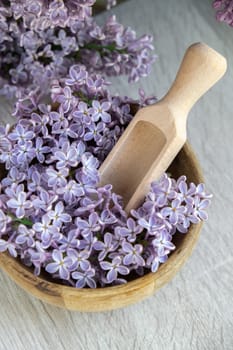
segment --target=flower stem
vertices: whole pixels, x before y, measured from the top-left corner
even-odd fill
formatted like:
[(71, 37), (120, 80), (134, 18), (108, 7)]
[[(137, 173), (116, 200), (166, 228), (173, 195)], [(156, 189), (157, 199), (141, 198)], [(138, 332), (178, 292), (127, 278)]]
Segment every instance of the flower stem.
[(23, 218), (21, 219), (16, 217), (11, 213), (7, 213), (7, 215), (11, 217), (13, 222), (25, 225), (26, 226), (31, 227), (33, 226), (33, 222), (27, 218)]

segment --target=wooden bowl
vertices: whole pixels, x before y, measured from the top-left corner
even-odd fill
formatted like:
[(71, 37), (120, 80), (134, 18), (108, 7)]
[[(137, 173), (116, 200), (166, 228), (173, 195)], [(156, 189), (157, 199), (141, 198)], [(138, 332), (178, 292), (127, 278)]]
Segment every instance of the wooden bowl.
[[(131, 281), (124, 285), (93, 289), (77, 289), (73, 287), (66, 286), (55, 283), (45, 277), (38, 277), (34, 275), (31, 269), (21, 264), (19, 260), (13, 258), (7, 253), (0, 253), (0, 268), (4, 271), (22, 288), (36, 297), (43, 301), (65, 309), (92, 312), (111, 310), (126, 306), (141, 300), (151, 295), (158, 289), (168, 282), (179, 270), (190, 255), (198, 239), (202, 224), (192, 225), (187, 234), (176, 233), (174, 237), (174, 242), (176, 246), (176, 250), (170, 255), (167, 262), (161, 265), (156, 273), (149, 273), (144, 276)], [(188, 181), (191, 181), (197, 184), (203, 181), (201, 170), (197, 160), (190, 146), (186, 143), (172, 164), (169, 171), (175, 179), (183, 174), (187, 176)]]

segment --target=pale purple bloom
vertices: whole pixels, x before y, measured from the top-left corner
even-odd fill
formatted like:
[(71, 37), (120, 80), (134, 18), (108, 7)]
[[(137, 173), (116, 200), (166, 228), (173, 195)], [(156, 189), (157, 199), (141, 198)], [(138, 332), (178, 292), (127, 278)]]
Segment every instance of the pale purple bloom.
[(20, 192), (16, 198), (11, 198), (11, 199), (7, 201), (7, 206), (10, 208), (16, 209), (16, 216), (19, 218), (23, 218), (25, 215), (25, 210), (26, 210), (32, 207), (32, 205), (31, 201), (27, 200), (27, 196), (25, 192)]
[(82, 169), (84, 174), (91, 177), (91, 178), (95, 178), (98, 177), (98, 173), (97, 170), (99, 163), (97, 159), (94, 156), (86, 154), (83, 154), (83, 155), (81, 159), (82, 163)]
[(64, 258), (63, 253), (56, 249), (54, 249), (52, 255), (53, 262), (50, 263), (46, 265), (45, 270), (50, 273), (53, 274), (58, 271), (59, 275), (61, 279), (68, 280), (70, 277), (69, 267), (72, 265), (72, 259), (69, 257), (65, 257)]
[(51, 187), (58, 186), (63, 187), (61, 186), (66, 186), (67, 182), (66, 177), (68, 176), (69, 172), (70, 171), (66, 168), (59, 169), (58, 171), (57, 171), (52, 168), (48, 168), (47, 170), (46, 168), (46, 173), (48, 176), (48, 186)]
[(37, 171), (33, 171), (31, 175), (31, 178), (29, 182), (28, 180), (28, 190), (32, 192), (36, 192), (37, 191), (39, 192), (41, 189), (41, 176), (39, 172)]
[(51, 194), (44, 190), (41, 190), (36, 198), (32, 200), (33, 207), (34, 207), (37, 209), (41, 209), (45, 211), (50, 211), (52, 208), (52, 204), (57, 201), (58, 196), (53, 194)]
[(71, 217), (69, 214), (65, 213), (64, 212), (64, 205), (62, 201), (59, 201), (55, 206), (54, 210), (52, 210), (49, 212), (48, 213), (49, 218), (52, 220), (53, 220), (53, 225), (60, 227), (63, 223), (67, 223), (71, 221)]
[(82, 230), (82, 234), (85, 236), (89, 235), (89, 233), (96, 232), (98, 232), (100, 229), (99, 218), (97, 213), (95, 212), (93, 212), (93, 213), (89, 215), (89, 217), (87, 221), (79, 218), (76, 219), (76, 224), (79, 229)]
[(88, 259), (90, 255), (90, 252), (86, 250), (82, 250), (78, 251), (74, 249), (68, 249), (67, 253), (70, 258), (72, 259), (73, 263), (70, 267), (69, 270), (72, 271), (77, 270), (80, 266), (81, 270), (85, 271), (89, 270), (91, 266), (89, 261)]
[(113, 235), (108, 232), (104, 234), (104, 242), (100, 241), (97, 241), (93, 246), (95, 250), (100, 251), (100, 252), (98, 256), (99, 261), (101, 261), (105, 258), (108, 253), (115, 250), (116, 245), (113, 240)]
[(30, 229), (24, 225), (20, 224), (18, 227), (17, 235), (15, 240), (16, 244), (20, 244), (18, 245), (24, 244), (26, 243), (28, 247), (33, 247), (35, 244), (35, 231), (32, 229)]
[(42, 116), (37, 113), (32, 113), (31, 117), (34, 122), (36, 126), (35, 127), (35, 132), (37, 133), (41, 132), (44, 137), (46, 137), (48, 134), (48, 124), (50, 120), (49, 116), (46, 114), (42, 115)]
[(17, 125), (14, 129), (8, 136), (9, 139), (13, 141), (18, 141), (19, 144), (24, 144), (25, 142), (30, 140), (33, 139), (34, 135), (34, 133), (33, 131), (29, 131), (25, 129), (24, 128), (22, 125), (18, 124)]
[(44, 162), (45, 158), (44, 154), (50, 152), (50, 147), (46, 146), (43, 145), (43, 141), (42, 138), (38, 137), (36, 140), (35, 151), (36, 156), (39, 162), (42, 163)]
[(8, 216), (0, 209), (0, 237), (6, 230), (7, 224), (11, 222), (11, 218)]
[(159, 256), (158, 254), (154, 254), (152, 252), (146, 261), (146, 265), (149, 266), (152, 272), (156, 272), (158, 270), (160, 263), (163, 263), (167, 261), (168, 257), (167, 255)]
[(75, 167), (78, 165), (79, 159), (78, 161), (79, 156), (78, 152), (75, 146), (69, 144), (69, 142), (65, 142), (62, 146), (61, 150), (59, 150), (55, 152), (53, 158), (57, 161), (56, 166), (58, 170), (64, 168), (68, 166)]
[(49, 246), (53, 238), (59, 238), (59, 228), (51, 223), (51, 219), (48, 214), (47, 214), (42, 216), (41, 222), (37, 222), (33, 225), (33, 229), (37, 232), (41, 233), (41, 237), (42, 243), (45, 248)]
[(57, 100), (60, 104), (61, 103), (64, 113), (67, 113), (72, 107), (75, 103), (75, 99), (72, 94), (72, 92), (69, 86), (64, 87), (63, 92), (62, 94), (57, 96)]
[(171, 202), (171, 206), (170, 207), (166, 207), (162, 209), (161, 213), (164, 217), (168, 217), (169, 218), (169, 222), (173, 225), (176, 225), (180, 219), (181, 220), (182, 220), (185, 212), (185, 207), (181, 205), (181, 201), (178, 199), (176, 199)]
[(138, 221), (138, 224), (142, 227), (148, 230), (149, 233), (153, 235), (157, 232), (164, 228), (165, 226), (165, 222), (162, 221), (160, 217), (156, 214), (152, 214), (148, 219), (142, 218), (141, 217)]
[(79, 247), (80, 243), (79, 239), (77, 239), (78, 233), (76, 229), (74, 229), (70, 231), (69, 230), (68, 235), (63, 235), (58, 239), (59, 245), (59, 250), (63, 252), (67, 251), (70, 248), (76, 249)]
[(69, 85), (76, 85), (74, 84), (80, 85), (84, 83), (87, 77), (87, 73), (85, 68), (84, 66), (74, 65), (76, 66), (72, 66), (69, 71), (69, 77), (70, 78), (66, 79), (66, 84)]
[(25, 179), (26, 175), (25, 173), (19, 171), (17, 167), (13, 166), (12, 167), (8, 172), (8, 176), (2, 180), (2, 185), (5, 186), (11, 186), (12, 184), (16, 184), (16, 185), (21, 182)]
[(161, 256), (167, 255), (170, 251), (175, 249), (175, 247), (173, 243), (171, 242), (172, 238), (172, 236), (168, 233), (166, 229), (164, 229), (158, 233), (156, 237), (152, 242), (153, 246), (157, 248), (158, 255)]
[(110, 283), (111, 283), (117, 279), (118, 275), (118, 273), (124, 275), (128, 275), (130, 271), (129, 268), (128, 268), (122, 264), (122, 259), (119, 257), (115, 257), (112, 261), (111, 263), (106, 261), (101, 261), (100, 264), (102, 269), (105, 270), (109, 270), (106, 277), (109, 284)]
[(15, 147), (16, 155), (15, 160), (17, 160), (17, 163), (20, 164), (26, 163), (31, 161), (35, 156), (35, 149), (34, 149), (31, 141), (25, 141), (24, 143), (20, 143)]
[(102, 133), (105, 127), (105, 124), (101, 122), (97, 123), (99, 124), (92, 123), (89, 125), (87, 125), (88, 132), (85, 133), (84, 138), (85, 141), (89, 141), (93, 139), (96, 141), (94, 142), (99, 142), (103, 136), (101, 133)]
[(16, 258), (18, 254), (17, 255), (16, 247), (15, 243), (10, 241), (9, 239), (9, 241), (2, 239), (0, 239), (0, 252), (3, 252), (8, 251), (10, 255)]
[(123, 263), (127, 266), (132, 264), (136, 264), (138, 266), (144, 266), (145, 264), (145, 262), (141, 255), (143, 250), (143, 246), (141, 244), (137, 244), (133, 245), (125, 241), (125, 242), (122, 243), (122, 248), (125, 255), (123, 259)]
[(73, 113), (74, 120), (80, 120), (85, 124), (90, 124), (91, 122), (91, 110), (84, 101), (80, 101), (77, 107), (77, 111), (76, 109)]
[(57, 194), (62, 194), (64, 199), (67, 203), (69, 203), (78, 198), (84, 196), (85, 192), (82, 186), (79, 184), (74, 180), (70, 180), (64, 187), (61, 187), (56, 190)]
[(111, 105), (110, 102), (106, 102), (100, 103), (99, 101), (95, 100), (92, 103), (92, 120), (96, 122), (97, 121), (100, 119), (105, 123), (110, 123), (111, 121), (111, 115), (108, 113), (107, 112), (110, 108)]
[(50, 112), (49, 116), (53, 122), (52, 129), (54, 131), (56, 131), (62, 128), (67, 128), (68, 126), (68, 121), (64, 114), (64, 112), (62, 108), (60, 106), (59, 112), (55, 112), (55, 111)]
[(197, 196), (194, 200), (194, 210), (193, 212), (194, 216), (200, 220), (204, 220), (204, 221), (208, 219), (208, 215), (206, 211), (206, 210), (210, 204), (210, 200), (208, 199), (204, 199), (202, 200), (198, 197)]
[(125, 227), (116, 227), (117, 233), (123, 237), (127, 237), (128, 241), (130, 242), (134, 242), (139, 234), (143, 231), (143, 227), (139, 225), (136, 225), (136, 221), (131, 218), (127, 219), (127, 226)]
[(96, 288), (96, 282), (94, 278), (92, 277), (95, 277), (95, 270), (92, 268), (84, 272), (76, 272), (78, 271), (72, 272), (72, 275), (73, 279), (77, 280), (76, 285), (77, 288), (82, 288), (86, 286), (90, 287), (91, 288)]

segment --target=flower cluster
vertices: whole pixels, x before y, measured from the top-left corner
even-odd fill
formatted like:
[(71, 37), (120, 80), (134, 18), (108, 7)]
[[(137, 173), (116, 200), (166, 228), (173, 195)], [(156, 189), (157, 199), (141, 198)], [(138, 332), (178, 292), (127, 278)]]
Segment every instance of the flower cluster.
[(210, 201), (210, 196), (205, 193), (204, 185), (187, 185), (185, 175), (176, 181), (165, 175), (157, 182), (152, 183), (150, 191), (141, 207), (131, 211), (129, 218), (123, 208), (121, 197), (113, 192), (111, 183), (100, 188), (98, 168), (134, 115), (131, 107), (140, 106), (151, 103), (154, 99), (145, 99), (141, 92), (141, 101), (135, 101), (110, 95), (105, 81), (100, 76), (88, 73), (84, 66), (76, 65), (70, 68), (69, 76), (63, 81), (53, 83), (50, 104), (37, 104), (33, 96), (28, 96), (28, 100), (19, 100), (16, 105), (17, 123), (12, 127), (8, 126), (0, 128), (0, 162), (4, 164), (5, 177), (0, 180), (0, 252), (8, 251), (12, 256), (20, 258), (23, 263), (34, 268), (34, 273), (38, 275), (42, 270), (66, 284), (80, 288), (114, 285), (124, 283), (137, 274), (142, 275), (149, 271), (155, 272), (161, 263), (166, 261), (170, 252), (175, 249), (172, 239), (176, 230), (185, 233), (191, 224), (207, 219), (206, 209)]
[[(97, 24), (92, 15), (92, 10), (95, 0), (54, 0), (50, 1), (40, 0), (0, 1), (0, 94), (5, 95), (9, 98), (15, 96), (20, 97), (28, 91), (37, 90), (44, 94), (48, 92), (45, 87), (50, 87), (50, 83), (54, 78), (58, 79), (67, 75), (69, 67), (74, 64), (84, 64), (90, 72), (98, 72), (110, 76), (126, 74), (129, 81), (135, 81), (148, 74), (151, 64), (156, 57), (150, 52), (153, 50), (152, 37), (147, 35), (137, 38), (136, 33), (130, 28), (126, 28), (116, 21), (115, 16), (111, 16), (102, 27)], [(114, 1), (109, 1), (108, 6), (114, 5)]]
[(216, 13), (216, 19), (221, 22), (224, 22), (231, 26), (233, 26), (233, 1), (231, 0), (214, 0), (213, 3), (213, 8), (217, 10)]

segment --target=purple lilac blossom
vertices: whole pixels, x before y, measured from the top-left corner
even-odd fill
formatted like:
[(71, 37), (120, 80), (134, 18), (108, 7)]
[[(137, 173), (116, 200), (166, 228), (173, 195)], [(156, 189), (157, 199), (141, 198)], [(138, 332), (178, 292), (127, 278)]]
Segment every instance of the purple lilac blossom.
[(216, 10), (216, 19), (220, 22), (224, 22), (231, 26), (233, 26), (233, 1), (231, 0), (214, 0), (212, 4), (214, 9)]
[(99, 167), (133, 117), (132, 105), (140, 107), (154, 100), (145, 98), (140, 91), (140, 101), (118, 96), (111, 96), (107, 82), (98, 75), (88, 73), (85, 66), (76, 66), (70, 68), (70, 75), (64, 80), (54, 82), (48, 104), (37, 104), (35, 97), (29, 94), (27, 99), (17, 99), (14, 115), (19, 119), (12, 128), (8, 126), (0, 127), (0, 161), (5, 168), (4, 176), (0, 182), (0, 252), (8, 251), (13, 257), (19, 257), (23, 263), (33, 268), (36, 275), (44, 271), (61, 282), (79, 288), (91, 288), (117, 285), (128, 281), (135, 275), (142, 275), (150, 271), (155, 272), (175, 248), (173, 241), (173, 234), (178, 231), (185, 234), (191, 225), (207, 219), (206, 210), (210, 203), (211, 195), (207, 194), (203, 184), (188, 184), (185, 175), (175, 180), (164, 174), (159, 181), (153, 182), (143, 204), (128, 216), (124, 210), (122, 198), (114, 192), (111, 184), (99, 187)]
[[(10, 98), (15, 96), (19, 97), (28, 96), (28, 91), (39, 92), (41, 96), (47, 93), (52, 80), (65, 77), (70, 66), (79, 63), (84, 64), (89, 72), (100, 72), (108, 76), (127, 75), (129, 81), (136, 81), (141, 77), (148, 75), (151, 66), (155, 59), (153, 53), (152, 36), (144, 35), (138, 38), (134, 30), (117, 22), (115, 16), (110, 16), (101, 27), (97, 24), (92, 14), (92, 8), (97, 0), (67, 0), (39, 1), (31, 0), (10, 0), (0, 2), (0, 46), (1, 53), (0, 64), (0, 93)], [(69, 87), (66, 87), (59, 100), (65, 113), (74, 106)], [(81, 71), (76, 77), (72, 76), (71, 81), (79, 83), (86, 75)], [(108, 0), (107, 9), (115, 5), (116, 1)]]

